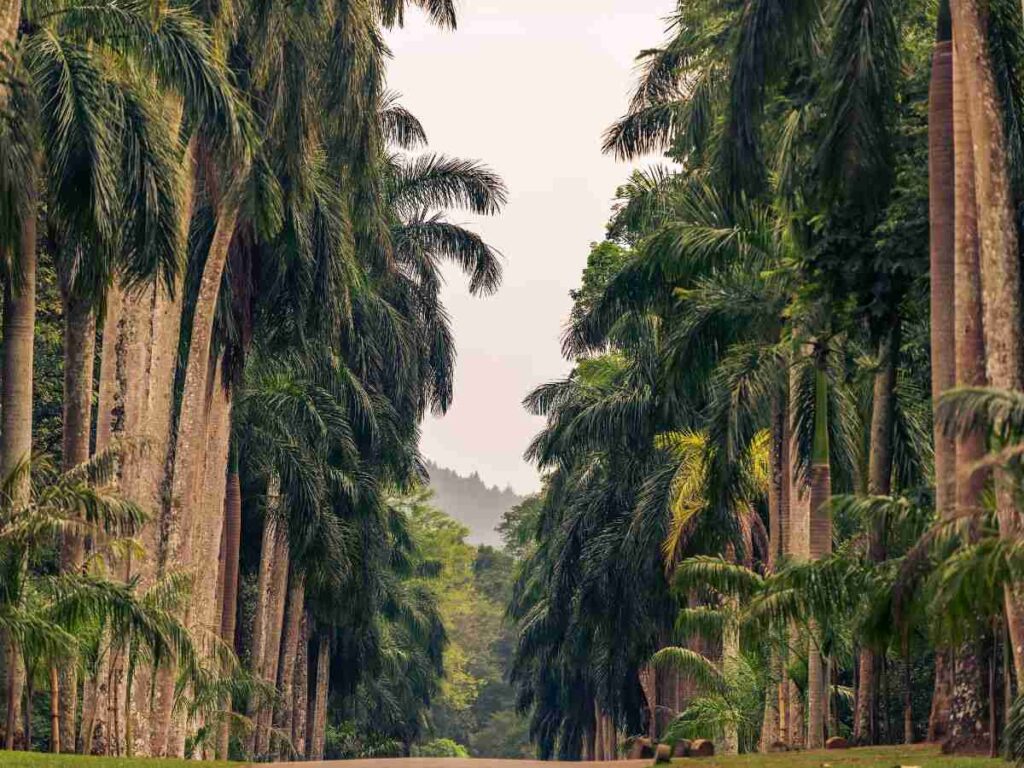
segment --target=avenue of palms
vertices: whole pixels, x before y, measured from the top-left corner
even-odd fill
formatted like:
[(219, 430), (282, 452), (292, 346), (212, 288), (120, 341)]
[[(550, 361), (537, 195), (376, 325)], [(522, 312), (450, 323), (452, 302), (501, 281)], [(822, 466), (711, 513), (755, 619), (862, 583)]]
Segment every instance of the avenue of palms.
[[(1024, 464), (1024, 310), (1020, 252), (1024, 195), (1024, 11), (1017, 0), (680, 0), (656, 46), (638, 53), (635, 90), (603, 137), (604, 153), (640, 167), (623, 174), (603, 241), (593, 244), (560, 339), (572, 371), (525, 394), (522, 406), (544, 426), (523, 452), (541, 473), (543, 489), (504, 516), (504, 551), (467, 546), (462, 528), (430, 506), (420, 424), (454, 405), (457, 348), (442, 289), (456, 272), (473, 297), (499, 292), (506, 259), (462, 217), (497, 216), (516, 194), (487, 163), (431, 150), (426, 127), (388, 87), (389, 33), (415, 14), (456, 35), (460, 7), (452, 0), (0, 0), (0, 748), (138, 758), (264, 761), (466, 754), (445, 729), (466, 731), (486, 673), (507, 702), (497, 733), (516, 751), (516, 725), (539, 759), (604, 761), (706, 738), (725, 754), (932, 742), (947, 753), (1024, 759)], [(474, 634), (493, 634), (487, 660), (461, 658)], [(483, 601), (451, 620), (453, 600), (487, 594)]]

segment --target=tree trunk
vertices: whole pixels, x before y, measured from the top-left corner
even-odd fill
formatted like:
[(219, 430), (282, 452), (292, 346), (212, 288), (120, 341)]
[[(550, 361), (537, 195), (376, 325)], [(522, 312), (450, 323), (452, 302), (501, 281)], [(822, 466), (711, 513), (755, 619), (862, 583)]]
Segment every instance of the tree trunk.
[(51, 738), (50, 751), (53, 753), (61, 753), (61, 722), (59, 676), (56, 667), (51, 665), (49, 677), (50, 683), (51, 732)]
[[(929, 191), (931, 318), (932, 390), (933, 401), (955, 384), (955, 360), (952, 354), (954, 339), (954, 244), (960, 221), (954, 194), (954, 158), (960, 151), (954, 147), (953, 71), (949, 4), (944, 0), (940, 4), (938, 29), (932, 56), (929, 98)], [(955, 499), (955, 445), (934, 422), (933, 426), (936, 499), (936, 513), (946, 519), (953, 514)], [(950, 676), (944, 673), (946, 651), (939, 649), (936, 659), (936, 672), (929, 725), (929, 739), (940, 739), (947, 729)]]
[(609, 713), (602, 713), (602, 719), (603, 723), (602, 730), (604, 737), (604, 747), (605, 759), (609, 761), (613, 761), (617, 759), (617, 734), (613, 718)]
[[(118, 388), (117, 364), (123, 303), (123, 293), (116, 284), (108, 290), (102, 329), (102, 341), (98, 391), (95, 453), (101, 453), (110, 447), (116, 425), (120, 424), (123, 412), (123, 404)], [(77, 746), (82, 754), (88, 755), (105, 753), (107, 741), (107, 694), (109, 679), (109, 651), (103, 650), (96, 674), (84, 680), (81, 731)], [(103, 550), (103, 541), (95, 541), (92, 546), (96, 550)], [(105, 645), (109, 638), (102, 638)]]
[(312, 728), (310, 736), (310, 747), (308, 757), (313, 760), (322, 760), (324, 756), (325, 733), (326, 727), (329, 680), (330, 656), (330, 644), (327, 636), (321, 635), (318, 646), (315, 696), (313, 704)]
[[(954, 334), (956, 386), (982, 386), (986, 385), (982, 295), (977, 233), (977, 210), (971, 129), (967, 114), (968, 95), (961, 57), (953, 52), (953, 84), (955, 164), (956, 231), (955, 244), (955, 317)], [(980, 431), (960, 437), (956, 442), (955, 465), (955, 513), (964, 514), (980, 510), (986, 479), (985, 472), (967, 472), (986, 452), (984, 436)], [(974, 691), (975, 701), (969, 703), (969, 680), (959, 687), (956, 708), (947, 707), (941, 737), (947, 733), (972, 734), (975, 726), (975, 713), (982, 710), (983, 690), (979, 687)], [(972, 643), (964, 643), (948, 652), (957, 657), (957, 667), (970, 670), (978, 667), (978, 660), (965, 658), (978, 653)], [(973, 739), (966, 742), (951, 738), (946, 744), (947, 749), (975, 749)], [(953, 727), (949, 720), (954, 717), (967, 719)], [(979, 675), (973, 682), (982, 683)], [(969, 531), (975, 526), (969, 525), (965, 530)]]
[[(209, 400), (213, 327), (218, 296), (238, 213), (238, 205), (231, 201), (222, 204), (204, 267), (193, 313), (184, 382), (174, 448), (170, 499), (165, 526), (165, 562), (171, 567), (192, 571), (203, 595), (197, 602), (200, 622), (214, 601), (205, 593), (216, 585), (217, 552), (206, 553), (213, 537), (203, 536), (194, 552), (194, 535), (197, 529), (196, 510), (200, 504), (209, 433)], [(180, 724), (171, 729), (174, 676), (170, 669), (159, 676), (160, 704), (153, 713), (154, 749), (164, 747), (157, 753), (175, 757), (182, 742)], [(198, 531), (211, 532), (200, 520)]]
[(200, 504), (195, 515), (193, 541), (197, 557), (198, 579), (203, 588), (197, 591), (193, 606), (195, 624), (219, 635), (222, 622), (222, 600), (217, 601), (218, 566), (220, 545), (223, 537), (227, 469), (230, 440), (231, 393), (223, 384), (222, 365), (218, 362), (211, 378), (206, 417), (208, 432), (204, 453), (205, 464), (202, 477)]
[[(264, 525), (258, 581), (258, 600), (254, 622), (252, 658), (253, 673), (260, 679), (272, 685), (276, 683), (288, 571), (288, 544), (286, 532), (281, 530), (277, 515), (279, 480), (275, 477), (268, 483), (266, 517)], [(256, 708), (250, 708), (249, 715), (254, 720), (255, 726), (248, 743), (248, 750), (255, 759), (265, 754), (269, 743), (269, 730), (271, 722), (271, 706), (261, 706)]]
[[(301, 628), (305, 599), (305, 584), (304, 575), (293, 560), (290, 571), (287, 602), (278, 668), (277, 686), (280, 696), (280, 705), (274, 713), (274, 726), (283, 734), (292, 734), (294, 719), (294, 689), (296, 662), (298, 653), (298, 645), (301, 640)], [(278, 744), (277, 753), (279, 757), (291, 757), (292, 749), (283, 744)]]
[[(257, 586), (257, 598), (254, 614), (250, 655), (251, 673), (259, 679), (262, 671), (265, 642), (266, 625), (270, 614), (268, 604), (273, 564), (274, 560), (273, 556), (277, 534), (277, 518), (272, 512), (277, 503), (278, 486), (276, 476), (268, 483), (266, 510), (262, 534)], [(260, 707), (251, 702), (247, 714), (255, 723), (246, 740), (246, 751), (254, 757), (257, 737), (256, 724)]]
[[(5, 0), (0, 7), (0, 64), (5, 64), (14, 51), (17, 41), (22, 5), (21, 0)], [(10, 88), (7, 83), (10, 76), (5, 65), (0, 70), (0, 112), (7, 110), (10, 95)]]
[[(64, 356), (62, 454), (62, 467), (65, 472), (87, 461), (90, 454), (92, 390), (96, 332), (95, 317), (90, 303), (83, 299), (67, 295), (64, 299)], [(62, 553), (62, 563), (65, 570), (76, 570), (80, 567), (82, 558), (82, 543), (79, 537), (65, 537)]]
[[(1008, 162), (1007, 143), (1003, 119), (1005, 111), (996, 81), (988, 43), (987, 3), (977, 0), (959, 0), (954, 5), (954, 27), (958, 58), (962, 56), (966, 84), (971, 97), (967, 100), (974, 156), (982, 287), (987, 376), (991, 387), (1014, 391), (1024, 390), (1021, 366), (1021, 282), (1016, 213)], [(996, 471), (996, 504), (1000, 536), (1014, 541), (1020, 534), (1019, 514), (1014, 503), (1015, 488), (1008, 473)], [(1013, 645), (1013, 657), (1018, 679), (1024, 675), (1024, 603), (1020, 585), (1005, 589), (1005, 610)]]
[[(116, 328), (109, 339), (106, 332), (110, 322), (105, 323), (104, 348), (101, 365), (112, 364), (113, 371), (100, 371), (101, 391), (97, 449), (101, 450), (114, 441), (121, 441), (129, 448), (119, 465), (118, 489), (124, 498), (134, 501), (149, 513), (150, 519), (139, 534), (143, 554), (125, 557), (108, 552), (107, 568), (113, 578), (127, 582), (134, 575), (140, 576), (139, 588), (144, 591), (151, 585), (160, 539), (159, 501), (146, 499), (142, 491), (145, 465), (155, 448), (149, 439), (147, 414), (145, 406), (151, 373), (152, 329), (150, 322), (155, 286), (150, 285), (120, 290), (120, 310), (116, 314)], [(116, 702), (125, 698), (126, 664), (114, 638), (110, 638), (111, 653), (107, 662), (108, 681), (97, 704), (98, 725), (104, 731), (103, 740), (115, 754), (122, 743), (119, 723), (121, 709)], [(149, 756), (148, 741), (143, 738), (140, 744), (124, 745), (124, 749), (138, 756)], [(139, 694), (134, 711), (127, 716), (136, 720), (145, 714), (148, 699)], [(134, 721), (129, 729), (135, 737), (146, 730)], [(107, 345), (112, 346), (111, 355), (107, 355)], [(109, 408), (109, 414), (103, 414), (103, 408)]]
[[(2, 399), (0, 403), (0, 420), (2, 424), (0, 435), (0, 475), (5, 481), (19, 468), (30, 464), (33, 432), (32, 419), (34, 362), (34, 341), (36, 306), (36, 219), (34, 203), (21, 223), (18, 269), (20, 273), (14, 281), (8, 280), (4, 289), (3, 326)], [(22, 663), (12, 641), (8, 638), (8, 658), (12, 663), (6, 667), (7, 713), (7, 748), (12, 749), (22, 735), (21, 701), (25, 679)], [(12, 486), (12, 507), (16, 509), (30, 501), (30, 477), (28, 471), (23, 471), (18, 483)]]
[[(789, 424), (788, 486), (789, 490), (789, 530), (785, 537), (788, 549), (787, 553), (794, 560), (808, 560), (810, 551), (810, 490), (807, 477), (798, 470), (799, 450), (795, 426), (798, 405), (797, 396), (799, 383), (795, 356), (801, 352), (794, 350), (794, 358), (790, 367)], [(787, 714), (788, 732), (787, 740), (790, 747), (797, 749), (803, 748), (806, 738), (804, 701), (795, 681), (789, 680), (787, 685), (789, 704), (789, 710)], [(790, 652), (800, 652), (807, 642), (806, 634), (794, 623), (790, 628)]]
[(903, 699), (904, 744), (914, 744), (914, 724), (912, 704), (912, 659), (910, 655), (909, 643), (908, 639), (904, 638), (902, 659), (904, 672)]
[[(878, 370), (875, 375), (870, 433), (870, 445), (868, 479), (868, 495), (887, 496), (891, 494), (891, 480), (893, 464), (893, 433), (896, 377), (900, 342), (900, 326), (897, 318), (879, 342), (878, 351)], [(858, 743), (877, 743), (873, 719), (877, 701), (876, 674), (877, 654), (872, 648), (862, 647), (859, 652), (858, 679), (854, 726), (854, 740)], [(869, 562), (879, 564), (886, 559), (885, 529), (883, 520), (873, 520), (870, 524), (867, 558)]]
[[(932, 394), (935, 401), (955, 384), (954, 330), (955, 187), (954, 183), (953, 84), (952, 45), (947, 37), (937, 41), (933, 50), (929, 99), (929, 191), (930, 249)], [(936, 422), (933, 427), (935, 446), (936, 506), (939, 515), (946, 517), (952, 514), (955, 490), (955, 446), (952, 440), (946, 437)]]
[(638, 677), (647, 705), (649, 719), (648, 726), (648, 738), (654, 743), (657, 738), (657, 671), (648, 663), (639, 670)]
[[(16, 42), (21, 13), (21, 0), (5, 0), (0, 15), (0, 53), (6, 54), (8, 48), (13, 47)], [(6, 101), (2, 101), (0, 106), (6, 106)]]
[[(221, 613), (221, 639), (228, 644), (233, 644), (236, 628), (239, 557), (241, 530), (241, 497), (240, 480), (236, 455), (232, 460), (226, 483), (224, 534), (224, 554), (223, 603)], [(219, 728), (216, 754), (218, 759), (227, 759), (228, 754), (230, 727), (230, 721), (226, 718)], [(225, 703), (230, 708), (231, 701)]]
[[(89, 460), (90, 452), (92, 391), (96, 332), (95, 317), (90, 302), (64, 292), (64, 361), (62, 466), (65, 472)], [(76, 717), (78, 705), (77, 663), (65, 663), (60, 670), (59, 701), (58, 715), (60, 724), (59, 743), (66, 752), (74, 752), (76, 740)], [(63, 573), (77, 572), (81, 569), (84, 558), (84, 542), (81, 536), (71, 530), (63, 534), (60, 566)]]
[(223, 207), (218, 216), (217, 224), (204, 267), (194, 312), (176, 440), (167, 537), (168, 562), (187, 567), (192, 567), (192, 513), (196, 503), (196, 494), (200, 484), (207, 439), (206, 396), (209, 389), (213, 324), (221, 282), (238, 213), (237, 205), (229, 204)]
[[(737, 663), (740, 653), (740, 639), (738, 622), (734, 618), (728, 617), (722, 635), (722, 671)], [(735, 755), (739, 753), (739, 734), (737, 722), (727, 722), (724, 726), (721, 753), (729, 755)], [(738, 610), (738, 601), (734, 598), (729, 598), (727, 609), (732, 612)]]
[(24, 738), (24, 733), (21, 726), (21, 701), (23, 694), (25, 679), (23, 663), (16, 643), (11, 639), (7, 644), (7, 679), (5, 683), (5, 693), (7, 702), (4, 749), (9, 750), (15, 750), (23, 744)]
[(307, 734), (309, 697), (309, 682), (308, 678), (309, 664), (308, 654), (309, 636), (309, 616), (307, 612), (303, 611), (296, 655), (293, 703), (293, 717), (291, 738), (299, 759), (307, 754), (306, 740)]
[[(265, 629), (264, 653), (262, 678), (271, 685), (276, 684), (283, 628), (289, 567), (289, 554), (287, 537), (281, 534), (275, 542), (274, 563), (271, 574), (270, 594), (268, 604), (268, 618)], [(271, 746), (272, 707), (266, 706), (260, 712), (256, 747), (258, 755), (269, 754)]]
[(994, 622), (991, 641), (991, 652), (987, 661), (988, 680), (989, 743), (989, 755), (992, 759), (999, 756), (999, 737), (997, 699), (997, 671), (1000, 629), (998, 622)]
[[(778, 395), (772, 402), (770, 461), (771, 483), (768, 496), (769, 516), (769, 546), (767, 571), (774, 572), (785, 553), (784, 537), (788, 527), (788, 510), (785, 503), (788, 439), (786, 427), (787, 411), (785, 400)], [(769, 665), (770, 677), (765, 689), (765, 705), (759, 744), (760, 751), (769, 752), (773, 744), (780, 741), (782, 716), (780, 712), (780, 684), (783, 679), (784, 665), (780, 649), (773, 646), (769, 651)]]
[[(828, 384), (822, 361), (815, 370), (815, 410), (814, 439), (812, 451), (809, 508), (809, 558), (813, 561), (831, 554), (832, 536), (831, 514), (828, 504), (831, 492), (828, 427)], [(817, 632), (812, 628), (808, 652), (808, 684), (807, 705), (808, 725), (807, 748), (814, 749), (823, 747), (827, 698), (826, 660), (822, 656)]]
[(985, 731), (984, 708), (978, 694), (984, 687), (981, 665), (976, 652), (957, 654), (956, 667), (952, 676), (953, 681), (950, 708), (949, 734), (943, 750), (955, 752), (983, 753), (987, 750), (988, 742)]

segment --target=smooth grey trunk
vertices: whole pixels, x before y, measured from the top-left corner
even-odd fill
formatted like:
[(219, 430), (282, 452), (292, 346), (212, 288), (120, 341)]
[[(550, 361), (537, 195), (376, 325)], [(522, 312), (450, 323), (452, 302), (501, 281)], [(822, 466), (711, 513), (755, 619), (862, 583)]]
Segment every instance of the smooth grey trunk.
[[(3, 317), (2, 399), (0, 403), (0, 475), (5, 481), (20, 469), (23, 474), (12, 487), (12, 506), (16, 509), (30, 501), (30, 473), (23, 468), (31, 463), (33, 427), (32, 420), (34, 361), (34, 337), (36, 310), (36, 213), (34, 201), (21, 223), (18, 269), (19, 275), (16, 281), (8, 280), (5, 288)], [(23, 719), (20, 713), (25, 680), (24, 666), (12, 638), (6, 638), (7, 658), (5, 688), (7, 695), (7, 713), (6, 748), (12, 750), (23, 736)]]

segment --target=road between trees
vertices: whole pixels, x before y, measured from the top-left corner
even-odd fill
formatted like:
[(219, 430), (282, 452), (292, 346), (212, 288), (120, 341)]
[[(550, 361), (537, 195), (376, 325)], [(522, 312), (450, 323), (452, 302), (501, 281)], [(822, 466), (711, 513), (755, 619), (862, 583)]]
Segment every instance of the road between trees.
[(510, 760), (485, 758), (479, 759), (457, 758), (384, 758), (380, 759), (365, 759), (338, 761), (309, 762), (286, 764), (278, 764), (279, 768), (290, 766), (297, 768), (386, 768), (397, 766), (403, 768), (488, 768), (492, 765), (496, 768), (556, 768), (560, 766), (576, 768), (583, 766), (614, 766), (618, 768), (648, 768), (652, 763), (651, 759), (592, 762), (548, 762), (536, 760)]

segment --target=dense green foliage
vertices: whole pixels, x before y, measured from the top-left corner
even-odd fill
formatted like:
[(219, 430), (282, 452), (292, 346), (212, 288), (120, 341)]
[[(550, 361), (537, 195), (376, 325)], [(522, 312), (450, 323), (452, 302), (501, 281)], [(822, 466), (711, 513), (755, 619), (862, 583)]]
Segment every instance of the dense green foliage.
[[(626, 159), (661, 150), (670, 163), (636, 171), (619, 190), (606, 241), (592, 248), (563, 341), (573, 372), (530, 393), (525, 406), (547, 422), (526, 453), (545, 473), (545, 485), (520, 544), (524, 557), (509, 609), (519, 628), (512, 675), (541, 757), (614, 756), (626, 738), (712, 738), (725, 752), (767, 750), (773, 744), (820, 746), (829, 735), (872, 744), (943, 738), (950, 749), (998, 748), (1015, 684), (1002, 600), (1021, 573), (1018, 532), (988, 494), (936, 504), (935, 482), (965, 485), (977, 467), (965, 458), (937, 479), (931, 414), (944, 441), (990, 430), (992, 450), (1010, 441), (1008, 393), (962, 390), (937, 399), (954, 382), (933, 385), (933, 361), (953, 348), (930, 349), (930, 324), (942, 322), (928, 292), (953, 275), (930, 275), (929, 247), (938, 249), (935, 185), (953, 185), (952, 166), (941, 179), (929, 179), (929, 141), (941, 132), (929, 91), (936, 28), (944, 29), (935, 4), (845, 0), (836, 3), (703, 0), (677, 4), (665, 44), (639, 54), (639, 82), (626, 115), (606, 132), (606, 150)], [(993, 1), (989, 32), (1001, 81), (1011, 148), (1019, 141), (1020, 112), (1013, 85), (1024, 66), (1020, 4)], [(984, 465), (1019, 468), (1010, 448)], [(935, 659), (956, 652), (955, 672)], [(956, 318), (956, 334), (980, 321)]]
[(480, 626), (457, 612), (457, 597), (476, 597), (472, 553), (461, 530), (447, 539), (410, 511), (427, 478), (418, 446), (419, 423), (428, 411), (443, 415), (452, 402), (456, 348), (441, 296), (443, 263), (463, 271), (472, 295), (489, 295), (501, 284), (501, 261), (479, 234), (448, 219), (451, 210), (495, 215), (508, 196), (501, 178), (482, 163), (428, 153), (424, 128), (384, 87), (389, 53), (382, 36), (414, 7), (443, 28), (455, 27), (455, 8), (448, 2), (193, 3), (104, 0), (97, 2), (15, 3), (0, 30), (0, 175), (3, 306), (3, 490), (0, 502), (0, 697), (4, 746), (53, 749), (61, 730), (61, 751), (259, 759), (319, 755), (347, 740), (357, 755), (389, 745), (403, 752), (432, 737), (428, 713), (441, 696), (462, 716), (502, 673), (489, 655), (500, 633), (501, 609), (492, 598)]

